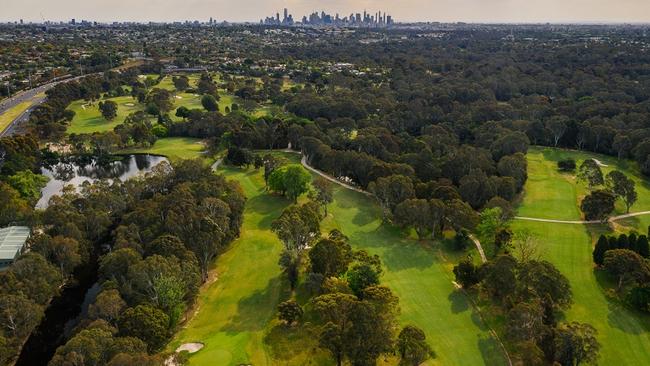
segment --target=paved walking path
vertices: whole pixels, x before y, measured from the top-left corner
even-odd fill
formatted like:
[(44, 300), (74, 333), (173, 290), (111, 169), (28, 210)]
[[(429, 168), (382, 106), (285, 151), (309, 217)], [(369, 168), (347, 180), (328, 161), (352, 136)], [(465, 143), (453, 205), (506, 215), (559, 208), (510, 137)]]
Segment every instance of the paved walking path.
[[(569, 224), (578, 224), (582, 225), (587, 224), (603, 224), (604, 222), (600, 220), (564, 220), (548, 219), (516, 216), (515, 219), (520, 220), (532, 221), (552, 223)], [(613, 222), (627, 218), (639, 216), (650, 215), (650, 211), (642, 211), (633, 213), (625, 214), (608, 218), (605, 222)]]

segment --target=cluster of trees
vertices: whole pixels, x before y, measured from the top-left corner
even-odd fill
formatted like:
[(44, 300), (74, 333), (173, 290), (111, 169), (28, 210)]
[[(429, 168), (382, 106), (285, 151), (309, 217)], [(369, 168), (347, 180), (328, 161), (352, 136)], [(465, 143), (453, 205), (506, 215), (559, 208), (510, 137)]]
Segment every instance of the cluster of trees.
[(629, 235), (621, 234), (618, 238), (601, 235), (594, 248), (593, 259), (595, 264), (614, 278), (616, 282), (616, 294), (633, 307), (644, 312), (650, 312), (650, 287), (648, 283), (650, 279), (650, 247), (646, 235), (639, 235), (632, 233)]
[[(301, 237), (308, 238), (310, 247), (298, 248), (294, 238), (289, 239), (285, 232), (288, 227), (280, 228), (275, 223), (276, 231), (286, 247), (280, 263), (284, 266), (288, 252), (302, 251), (307, 250), (308, 263), (298, 263), (293, 276), (297, 281), (299, 269), (304, 268), (307, 272), (304, 285), (311, 295), (304, 307), (292, 299), (278, 305), (278, 317), (289, 326), (296, 326), (308, 314), (315, 319), (318, 330), (318, 346), (330, 353), (338, 365), (342, 365), (346, 360), (354, 365), (373, 365), (382, 354), (398, 353), (404, 365), (418, 365), (427, 359), (435, 356), (422, 330), (410, 324), (399, 331), (397, 319), (399, 312), (399, 300), (388, 287), (382, 286), (380, 282), (382, 271), (381, 262), (377, 256), (372, 256), (364, 251), (353, 251), (346, 236), (338, 230), (333, 230), (325, 237), (320, 237), (318, 221), (300, 226), (311, 226), (309, 235)], [(296, 210), (317, 210), (313, 203), (298, 207), (288, 208), (279, 220), (289, 219)], [(317, 212), (311, 212), (313, 219), (318, 220)]]
[(33, 209), (34, 205), (41, 195), (41, 190), (49, 180), (40, 174), (40, 165), (42, 158), (42, 154), (39, 148), (38, 142), (33, 135), (21, 135), (23, 136), (6, 137), (0, 138), (0, 227), (19, 224), (29, 224), (34, 220)]
[[(63, 240), (81, 242), (80, 257), (94, 259), (98, 264), (100, 291), (89, 307), (86, 317), (77, 324), (71, 338), (56, 351), (49, 365), (68, 365), (83, 359), (84, 364), (109, 365), (133, 364), (140, 362), (153, 365), (163, 363), (155, 354), (162, 348), (177, 327), (188, 305), (192, 303), (202, 282), (206, 280), (210, 263), (240, 231), (245, 198), (237, 184), (215, 175), (199, 161), (182, 161), (172, 167), (166, 163), (156, 166), (151, 174), (144, 178), (109, 184), (103, 181), (83, 188), (81, 194), (66, 192), (62, 197), (54, 196), (43, 216), (50, 238), (39, 238), (37, 248), (47, 248), (39, 251), (58, 259), (60, 250), (54, 244)], [(69, 261), (61, 261), (62, 268), (70, 267)], [(106, 247), (111, 247), (111, 252), (104, 253)], [(67, 240), (58, 238), (68, 234)]]
[[(46, 92), (47, 100), (32, 111), (30, 115), (30, 123), (40, 137), (48, 139), (60, 139), (65, 132), (66, 124), (74, 118), (74, 112), (66, 109), (72, 101), (82, 99), (91, 103), (101, 98), (103, 92), (106, 95), (123, 95), (124, 91), (121, 86), (128, 85), (132, 87), (132, 95), (135, 97), (145, 89), (145, 85), (138, 79), (139, 70), (136, 68), (124, 70), (120, 73), (114, 72), (106, 72), (101, 75), (90, 75), (78, 80), (61, 83)], [(109, 120), (115, 118), (117, 111), (117, 106), (111, 101), (101, 102), (100, 108), (102, 115)]]
[(615, 205), (617, 199), (621, 199), (625, 205), (628, 214), (631, 207), (638, 199), (634, 181), (623, 173), (617, 170), (613, 170), (604, 176), (598, 162), (593, 159), (586, 159), (580, 166), (578, 172), (578, 178), (587, 183), (590, 190), (589, 194), (583, 198), (580, 206), (587, 220), (606, 220), (614, 209)]
[(557, 364), (569, 366), (595, 362), (598, 358), (599, 346), (596, 330), (588, 324), (559, 322), (563, 317), (563, 311), (569, 307), (572, 301), (571, 289), (568, 281), (551, 263), (538, 259), (518, 260), (509, 255), (501, 255), (477, 267), (470, 258), (461, 261), (454, 269), (456, 280), (463, 288), (475, 290), (490, 299), (497, 311), (501, 312), (506, 320), (504, 330), (506, 343), (512, 356), (524, 365), (546, 365)]

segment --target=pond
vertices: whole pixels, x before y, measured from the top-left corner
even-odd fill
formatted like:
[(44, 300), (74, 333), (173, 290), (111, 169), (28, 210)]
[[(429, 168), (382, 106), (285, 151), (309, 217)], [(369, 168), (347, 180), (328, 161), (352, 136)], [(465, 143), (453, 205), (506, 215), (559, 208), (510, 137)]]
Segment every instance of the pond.
[(128, 155), (111, 157), (110, 161), (100, 161), (95, 158), (88, 158), (80, 157), (59, 162), (52, 165), (41, 167), (41, 173), (51, 179), (42, 190), (42, 196), (35, 207), (39, 208), (46, 208), (51, 197), (61, 193), (63, 189), (66, 185), (71, 185), (78, 189), (85, 182), (93, 183), (98, 180), (105, 179), (111, 180), (118, 179), (122, 181), (151, 171), (153, 167), (168, 159), (164, 157), (160, 156), (141, 154), (143, 155)]

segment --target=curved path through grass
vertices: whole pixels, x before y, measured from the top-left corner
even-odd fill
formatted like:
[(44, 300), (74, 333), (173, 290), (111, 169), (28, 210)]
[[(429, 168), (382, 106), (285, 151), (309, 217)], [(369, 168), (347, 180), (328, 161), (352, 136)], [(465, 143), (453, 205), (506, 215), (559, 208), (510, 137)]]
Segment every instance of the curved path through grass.
[[(213, 270), (213, 279), (202, 288), (191, 318), (170, 344), (169, 351), (186, 342), (200, 342), (206, 344), (204, 348), (190, 357), (190, 365), (333, 365), (332, 358), (314, 346), (314, 334), (294, 334), (284, 328), (275, 326), (276, 306), (289, 296), (277, 263), (282, 246), (270, 229), (270, 224), (290, 202), (282, 198), (265, 193), (262, 172), (220, 166), (219, 170), (229, 178), (240, 182), (248, 198), (241, 235), (217, 261)], [(400, 319), (403, 324), (416, 324), (426, 332), (429, 342), (437, 353), (437, 358), (427, 363), (433, 365), (503, 365), (507, 362), (498, 343), (473, 309), (466, 296), (454, 288), (452, 269), (463, 254), (451, 251), (447, 242), (421, 242), (408, 238), (401, 230), (381, 224), (381, 211), (371, 197), (352, 190), (336, 188), (328, 216), (322, 226), (325, 232), (337, 227), (350, 237), (351, 245), (356, 249), (364, 249), (381, 257), (385, 271), (382, 282), (389, 286), (400, 299), (401, 313)], [(299, 154), (286, 155), (290, 159), (298, 163)]]
[[(542, 245), (543, 257), (553, 263), (570, 281), (573, 293), (574, 304), (566, 313), (566, 320), (591, 323), (598, 331), (598, 338), (601, 344), (599, 365), (650, 365), (650, 317), (628, 309), (617, 301), (607, 296), (611, 285), (610, 280), (599, 271), (595, 271), (592, 259), (593, 242), (601, 233), (612, 234), (612, 226), (621, 231), (621, 224), (629, 225), (624, 229), (646, 230), (633, 215), (623, 215), (624, 208), (618, 203), (616, 211), (624, 217), (616, 216), (616, 224), (590, 223), (581, 221), (577, 203), (587, 190), (578, 184), (573, 177), (557, 171), (557, 161), (570, 157), (580, 161), (597, 155), (588, 153), (546, 148), (531, 148), (527, 156), (529, 168), (529, 178), (526, 184), (523, 200), (518, 210), (519, 215), (530, 218), (540, 218), (533, 220), (515, 220), (512, 225), (514, 230), (528, 230), (538, 237)], [(609, 166), (603, 169), (605, 173), (614, 168), (621, 170), (636, 181), (639, 194), (638, 209), (650, 209), (650, 192), (647, 182), (636, 173), (635, 167), (608, 157), (597, 156)], [(552, 219), (553, 214), (559, 219)]]

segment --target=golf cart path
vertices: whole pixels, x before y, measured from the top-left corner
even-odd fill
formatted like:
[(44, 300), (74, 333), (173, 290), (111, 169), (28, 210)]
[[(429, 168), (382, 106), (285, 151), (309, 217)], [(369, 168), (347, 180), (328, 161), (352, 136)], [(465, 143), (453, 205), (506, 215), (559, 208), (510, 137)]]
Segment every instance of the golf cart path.
[[(533, 221), (550, 223), (571, 224), (578, 224), (582, 225), (585, 224), (600, 224), (605, 223), (600, 220), (564, 220), (548, 219), (540, 218), (526, 217), (516, 216), (515, 219), (520, 220)], [(608, 218), (605, 222), (612, 222), (618, 221), (627, 218), (639, 216), (650, 215), (650, 211), (640, 211), (642, 212), (637, 212), (625, 214)]]
[[(356, 187), (349, 185), (314, 168), (307, 164), (307, 155), (302, 155), (301, 164), (307, 169), (312, 172), (330, 181), (340, 185), (345, 188), (361, 193), (368, 196), (373, 196), (371, 193)], [(469, 237), (475, 245), (480, 255), (482, 262), (486, 264), (487, 259), (481, 244), (479, 240), (473, 235), (470, 235)], [(294, 153), (298, 153), (294, 151), (288, 149), (284, 152)]]

